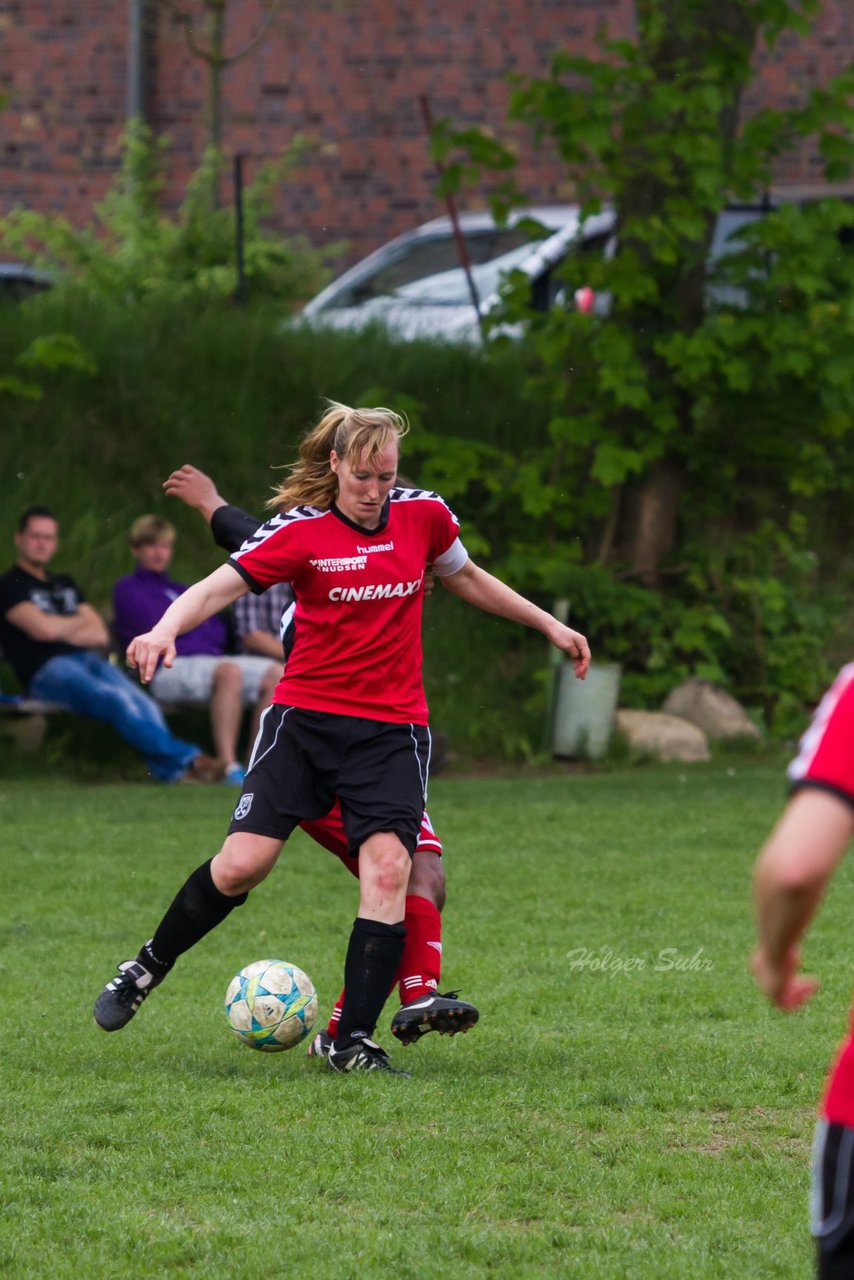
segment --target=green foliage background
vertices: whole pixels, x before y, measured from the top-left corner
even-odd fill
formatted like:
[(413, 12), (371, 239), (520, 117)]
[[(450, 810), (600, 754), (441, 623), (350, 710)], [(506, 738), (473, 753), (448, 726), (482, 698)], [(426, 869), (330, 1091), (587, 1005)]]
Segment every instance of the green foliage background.
[[(125, 532), (143, 510), (164, 510), (179, 528), (176, 576), (190, 582), (221, 562), (200, 516), (161, 495), (162, 480), (186, 461), (210, 471), (227, 498), (260, 513), (281, 464), (292, 458), (298, 435), (316, 419), (323, 394), (349, 402), (390, 404), (408, 411), (413, 422), (402, 469), (443, 493), (460, 516), (471, 554), (550, 608), (555, 593), (541, 575), (541, 562), (563, 565), (560, 585), (572, 604), (572, 620), (591, 636), (597, 656), (624, 662), (623, 702), (657, 707), (671, 685), (692, 672), (716, 677), (773, 719), (783, 734), (801, 729), (807, 705), (848, 649), (850, 563), (837, 551), (848, 508), (804, 498), (794, 535), (770, 523), (753, 535), (727, 539), (719, 530), (696, 528), (687, 588), (660, 594), (585, 564), (580, 537), (553, 539), (537, 505), (538, 485), (526, 472), (526, 459), (548, 442), (547, 406), (526, 373), (528, 356), (512, 344), (492, 355), (440, 343), (396, 343), (381, 332), (354, 335), (295, 328), (273, 309), (201, 308), (189, 299), (122, 307), (61, 291), (0, 311), (0, 368), (13, 369), (44, 333), (66, 333), (61, 352), (78, 354), (23, 371), (38, 380), (38, 398), (3, 395), (0, 465), (4, 477), (0, 540), (9, 550), (17, 513), (32, 502), (54, 507), (62, 524), (62, 546), (55, 563), (77, 576), (97, 605), (108, 608), (111, 583), (130, 567)], [(525, 758), (542, 748), (548, 669), (541, 637), (468, 609), (438, 589), (425, 608), (427, 686), (435, 722), (449, 732), (454, 750), (477, 756)]]
[[(64, 560), (105, 604), (112, 580), (126, 569), (125, 529), (136, 515), (161, 503), (160, 484), (172, 468), (188, 460), (210, 471), (230, 498), (259, 512), (281, 463), (327, 397), (403, 408), (414, 424), (404, 464), (418, 482), (438, 489), (459, 512), (471, 554), (543, 605), (565, 598), (598, 657), (623, 663), (623, 703), (657, 707), (671, 686), (692, 674), (726, 685), (778, 736), (795, 734), (839, 662), (850, 657), (854, 560), (848, 548), (854, 473), (854, 214), (841, 199), (786, 205), (755, 223), (712, 264), (708, 252), (717, 218), (730, 200), (759, 203), (786, 148), (810, 138), (828, 183), (854, 172), (854, 70), (847, 71), (788, 109), (740, 117), (757, 43), (806, 29), (817, 0), (643, 0), (634, 42), (602, 40), (595, 58), (558, 50), (545, 76), (515, 80), (510, 118), (556, 150), (586, 214), (611, 205), (618, 233), (605, 254), (567, 255), (554, 280), (567, 301), (584, 281), (609, 305), (587, 316), (562, 303), (536, 311), (527, 277), (510, 277), (497, 331), (484, 352), (426, 343), (397, 344), (381, 333), (310, 333), (285, 319), (320, 282), (324, 264), (309, 246), (279, 240), (264, 226), (268, 195), (299, 158), (299, 144), (246, 190), (246, 253), (252, 308), (234, 308), (233, 214), (213, 199), (221, 157), (207, 156), (175, 217), (159, 211), (159, 163), (165, 143), (136, 126), (127, 132), (122, 172), (88, 228), (75, 229), (60, 217), (19, 210), (0, 221), (0, 244), (53, 269), (58, 284), (50, 295), (0, 317), (1, 460), (8, 480), (0, 531), (10, 535), (16, 512), (31, 502), (54, 502), (65, 530)], [(541, 638), (471, 614), (437, 592), (428, 609), (428, 682), (434, 707), (465, 751), (530, 757), (541, 739), (549, 677)], [(500, 210), (527, 199), (513, 184), (514, 154), (495, 136), (442, 121), (433, 138), (449, 187), (488, 180)], [(179, 510), (178, 572), (191, 580), (218, 560), (196, 515)]]
[[(606, 253), (568, 254), (549, 282), (558, 302), (543, 311), (521, 271), (510, 277), (496, 322), (523, 332), (532, 388), (546, 406), (546, 438), (530, 440), (498, 490), (522, 517), (509, 540), (506, 563), (514, 575), (572, 599), (597, 648), (627, 665), (624, 694), (652, 704), (680, 675), (695, 674), (728, 684), (776, 731), (794, 732), (804, 703), (818, 697), (839, 652), (850, 657), (848, 518), (854, 481), (854, 263), (851, 203), (836, 198), (786, 204), (757, 221), (713, 261), (709, 252), (719, 215), (731, 203), (763, 208), (780, 158), (794, 145), (810, 148), (817, 183), (849, 180), (854, 166), (854, 72), (851, 68), (779, 109), (743, 114), (740, 103), (759, 47), (806, 30), (819, 5), (782, 0), (643, 0), (633, 41), (601, 39), (593, 57), (558, 49), (544, 75), (515, 77), (509, 118), (559, 155), (584, 216), (611, 208), (616, 231)], [(514, 181), (516, 150), (488, 132), (443, 121), (434, 132), (434, 153), (444, 163), (446, 187), (491, 189), (496, 212), (534, 202)], [(575, 288), (590, 285), (603, 305), (588, 316), (571, 307)]]
[[(43, 332), (69, 334), (86, 354), (86, 360), (25, 371), (39, 382), (39, 398), (0, 397), (0, 467), (4, 476), (0, 542), (11, 561), (13, 532), (18, 513), (33, 502), (51, 505), (61, 522), (61, 546), (54, 564), (77, 576), (95, 604), (108, 610), (111, 584), (131, 566), (125, 535), (132, 520), (145, 511), (162, 510), (179, 528), (174, 573), (189, 582), (214, 568), (222, 560), (200, 515), (163, 496), (160, 485), (170, 471), (188, 461), (210, 472), (227, 498), (260, 514), (279, 473), (274, 468), (292, 459), (299, 435), (316, 420), (324, 395), (351, 403), (375, 403), (382, 383), (394, 405), (421, 405), (420, 414), (440, 438), (488, 440), (508, 455), (540, 428), (542, 414), (522, 390), (521, 353), (512, 352), (496, 366), (477, 353), (447, 345), (395, 343), (381, 333), (358, 335), (313, 332), (289, 326), (278, 309), (200, 308), (193, 300), (154, 301), (121, 308), (71, 292), (47, 293), (20, 306), (0, 308), (0, 368), (11, 369)], [(474, 612), (438, 589), (426, 609), (427, 681), (435, 721), (450, 733), (454, 748), (478, 755), (525, 755), (540, 747), (544, 709), (538, 702), (538, 673), (547, 661), (543, 638)], [(476, 496), (456, 506), (472, 551), (479, 554), (487, 547)], [(414, 449), (404, 451), (403, 471), (420, 466)], [(447, 462), (449, 479), (455, 453), (451, 447)]]

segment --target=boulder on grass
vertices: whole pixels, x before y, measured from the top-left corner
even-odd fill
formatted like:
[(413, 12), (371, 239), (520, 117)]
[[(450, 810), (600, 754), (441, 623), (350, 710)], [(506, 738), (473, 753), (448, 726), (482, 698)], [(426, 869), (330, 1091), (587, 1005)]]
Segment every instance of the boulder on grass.
[(664, 761), (673, 760), (687, 762), (704, 761), (710, 758), (706, 736), (700, 729), (681, 717), (660, 712), (620, 709), (617, 713), (616, 726), (618, 731), (627, 741), (631, 750)]
[(761, 733), (736, 699), (727, 692), (709, 681), (697, 678), (690, 678), (671, 691), (662, 708), (663, 712), (683, 718), (702, 730), (710, 740), (740, 739), (761, 740)]

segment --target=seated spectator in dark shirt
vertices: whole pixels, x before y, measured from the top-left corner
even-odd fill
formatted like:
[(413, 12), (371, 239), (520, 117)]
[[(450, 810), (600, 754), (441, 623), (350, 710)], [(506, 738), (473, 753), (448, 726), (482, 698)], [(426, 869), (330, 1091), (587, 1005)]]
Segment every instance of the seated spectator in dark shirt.
[(47, 567), (58, 547), (58, 522), (49, 509), (31, 506), (20, 518), (15, 538), (17, 557), (14, 566), (0, 577), (0, 644), (22, 687), (34, 698), (55, 702), (78, 714), (107, 721), (144, 756), (151, 776), (166, 783), (195, 777), (208, 782), (221, 775), (221, 769), (195, 745), (176, 738), (168, 728), (162, 712), (152, 698), (102, 656), (109, 643), (107, 627), (70, 576), (50, 573)]
[[(245, 771), (238, 762), (238, 742), (244, 705), (253, 705), (257, 716), (270, 702), (282, 668), (281, 660), (250, 653), (228, 654), (229, 630), (222, 618), (213, 617), (179, 638), (173, 667), (161, 667), (150, 684), (153, 697), (162, 704), (187, 703), (208, 705), (215, 751), (225, 770), (225, 781), (241, 785)], [(171, 523), (153, 514), (136, 519), (129, 533), (130, 546), (137, 563), (136, 571), (115, 583), (113, 593), (114, 625), (118, 642), (124, 650), (134, 637), (147, 632), (159, 621), (166, 608), (187, 588), (167, 575), (174, 551), (175, 530)]]

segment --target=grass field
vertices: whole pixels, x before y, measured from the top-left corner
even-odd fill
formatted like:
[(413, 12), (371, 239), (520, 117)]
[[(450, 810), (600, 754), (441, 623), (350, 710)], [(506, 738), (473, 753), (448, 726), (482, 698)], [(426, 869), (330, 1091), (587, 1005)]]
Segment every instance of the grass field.
[(784, 794), (779, 764), (725, 759), (709, 766), (640, 768), (591, 774), (438, 780), (430, 811), (446, 845), (449, 899), (445, 914), (445, 981), (481, 1007), (481, 1023), (470, 1035), (401, 1049), (388, 1036), (389, 1002), (379, 1037), (414, 1078), (332, 1077), (297, 1049), (281, 1055), (251, 1053), (229, 1035), (221, 1007), (227, 981), (245, 962), (271, 955), (295, 961), (313, 975), (326, 1009), (339, 988), (344, 946), (355, 905), (354, 884), (331, 857), (298, 834), (271, 879), (218, 931), (185, 958), (127, 1031), (108, 1037), (91, 1022), (91, 1003), (115, 964), (145, 939), (186, 873), (219, 845), (233, 794), (217, 789), (0, 781), (5, 885), (0, 923), (2, 1146), (0, 1164), (0, 1275), (27, 1278), (276, 1277), (523, 1278), (747, 1280), (808, 1276), (812, 1257), (807, 1231), (808, 1160), (816, 1102), (827, 1062), (844, 1028), (849, 992), (850, 869), (843, 865), (805, 955), (824, 983), (814, 1005), (789, 1020), (765, 1007), (744, 972), (751, 930), (748, 887), (751, 864)]

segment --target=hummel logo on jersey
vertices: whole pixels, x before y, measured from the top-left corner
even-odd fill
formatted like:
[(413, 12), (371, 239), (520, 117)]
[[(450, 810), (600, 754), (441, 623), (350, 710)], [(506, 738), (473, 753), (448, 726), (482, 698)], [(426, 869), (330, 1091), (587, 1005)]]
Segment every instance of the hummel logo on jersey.
[(410, 596), (418, 590), (423, 580), (420, 576), (418, 579), (405, 582), (377, 584), (369, 584), (365, 586), (347, 588), (343, 587), (336, 587), (330, 590), (329, 599), (336, 602), (358, 602)]
[(350, 557), (315, 559), (310, 560), (310, 564), (321, 572), (325, 573), (365, 569), (367, 561), (365, 555), (361, 555)]
[(364, 555), (374, 552), (394, 551), (394, 542), (390, 541), (385, 543), (368, 546), (357, 546), (357, 553)]

